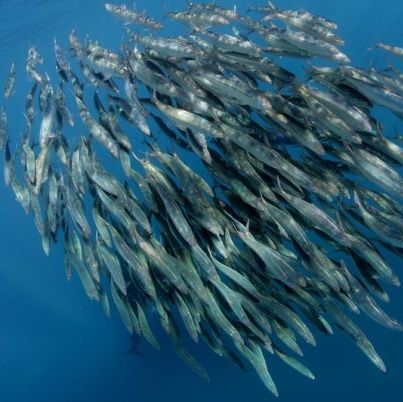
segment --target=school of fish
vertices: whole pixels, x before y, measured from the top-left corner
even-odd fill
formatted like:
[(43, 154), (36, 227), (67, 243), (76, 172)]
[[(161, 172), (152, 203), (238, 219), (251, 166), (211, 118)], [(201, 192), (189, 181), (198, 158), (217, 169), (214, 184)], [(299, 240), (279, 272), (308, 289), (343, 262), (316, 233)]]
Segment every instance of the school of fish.
[[(88, 38), (80, 39), (74, 30), (69, 36), (70, 50), (63, 50), (55, 40), (54, 49), (59, 82), (53, 82), (43, 70), (44, 60), (33, 46), (27, 51), (26, 72), (32, 83), (25, 102), (26, 129), (21, 137), (9, 132), (7, 106), (16, 88), (16, 66), (12, 65), (5, 84), (3, 105), (0, 110), (0, 147), (4, 153), (4, 178), (27, 214), (32, 214), (46, 255), (55, 241), (63, 242), (66, 277), (78, 276), (89, 299), (99, 301), (108, 316), (113, 302), (128, 332), (143, 336), (155, 349), (161, 347), (150, 323), (151, 314), (156, 317), (180, 358), (203, 378), (210, 379), (206, 370), (182, 343), (185, 332), (196, 342), (202, 340), (215, 354), (230, 359), (241, 368), (251, 365), (270, 392), (279, 394), (266, 362), (275, 355), (307, 378), (315, 376), (300, 360), (303, 342), (316, 346), (315, 330), (330, 335), (339, 330), (347, 334), (378, 368), (385, 371), (384, 363), (353, 317), (361, 312), (385, 327), (402, 331), (403, 324), (382, 310), (380, 303), (389, 301), (386, 286), (401, 284), (386, 260), (387, 253), (403, 256), (403, 152), (401, 136), (384, 133), (383, 124), (372, 115), (373, 107), (388, 109), (403, 120), (403, 73), (394, 67), (362, 69), (354, 67), (339, 47), (345, 42), (335, 33), (336, 23), (304, 11), (280, 10), (272, 4), (251, 8), (246, 15), (211, 3), (188, 3), (186, 10), (166, 13), (167, 18), (187, 26), (180, 37), (157, 36), (162, 25), (154, 19), (127, 6), (106, 3), (105, 11), (123, 21), (125, 37), (118, 53)], [(279, 65), (288, 58), (312, 59), (303, 78)], [(391, 57), (403, 58), (403, 49), (380, 42), (373, 47), (390, 52)], [(133, 147), (135, 137), (149, 150), (145, 153)], [(316, 59), (328, 60), (330, 67), (315, 67)], [(77, 134), (73, 137), (64, 134), (67, 126)]]

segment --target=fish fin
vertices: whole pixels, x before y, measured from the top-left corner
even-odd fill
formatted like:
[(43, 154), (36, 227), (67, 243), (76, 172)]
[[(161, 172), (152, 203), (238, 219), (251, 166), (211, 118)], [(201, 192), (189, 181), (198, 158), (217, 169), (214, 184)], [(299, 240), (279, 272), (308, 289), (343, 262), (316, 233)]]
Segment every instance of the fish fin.
[(281, 185), (280, 179), (278, 175), (276, 176), (277, 180), (277, 184), (276, 189), (280, 194), (286, 194)]
[(345, 141), (342, 141), (344, 147), (348, 152), (350, 155), (354, 155), (354, 153), (353, 149), (349, 143)]
[(381, 139), (381, 140), (384, 139), (384, 136), (382, 135), (383, 127), (382, 127), (380, 122), (378, 121), (376, 121), (376, 130), (375, 130), (377, 137)]
[(375, 42), (373, 46), (371, 46), (366, 50), (371, 51), (379, 48), (380, 42), (375, 36), (372, 36), (372, 38)]
[[(346, 235), (350, 235), (349, 234), (345, 229), (344, 225), (341, 219), (341, 217), (338, 211), (336, 213), (336, 220), (338, 224), (342, 230)], [(339, 203), (342, 201), (338, 200)]]
[(361, 208), (362, 208), (362, 204), (359, 198), (357, 191), (354, 190), (354, 194), (353, 192), (354, 197), (354, 201), (357, 206)]
[(274, 5), (271, 1), (268, 1), (268, 6), (270, 10), (270, 12), (272, 12), (277, 11), (276, 7)]
[(400, 140), (401, 142), (402, 138), (402, 137), (397, 128), (396, 127), (394, 128), (394, 132), (393, 136), (392, 136), (389, 138), (396, 140)]
[(245, 228), (245, 232), (249, 233), (250, 231), (249, 227), (250, 229), (250, 221), (248, 218)]

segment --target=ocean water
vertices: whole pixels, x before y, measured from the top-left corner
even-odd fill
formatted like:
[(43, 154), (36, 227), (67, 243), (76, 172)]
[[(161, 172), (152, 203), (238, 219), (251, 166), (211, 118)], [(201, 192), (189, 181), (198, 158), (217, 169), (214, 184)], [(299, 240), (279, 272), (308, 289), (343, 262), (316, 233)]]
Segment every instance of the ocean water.
[[(164, 348), (159, 353), (140, 340), (137, 354), (126, 353), (133, 343), (114, 310), (111, 319), (106, 318), (99, 304), (91, 301), (86, 297), (77, 277), (67, 283), (64, 273), (62, 247), (53, 247), (49, 258), (44, 255), (32, 218), (27, 216), (15, 201), (12, 191), (0, 180), (0, 402), (38, 401), (43, 402), (112, 402), (262, 402), (276, 399), (265, 389), (252, 369), (242, 372), (227, 361), (217, 357), (200, 345), (189, 346), (193, 353), (202, 360), (211, 375), (210, 383), (200, 379), (177, 358), (161, 330), (156, 332)], [(318, 347), (304, 346), (304, 362), (316, 375), (315, 382), (304, 378), (276, 359), (268, 359), (268, 366), (280, 390), (280, 400), (287, 402), (353, 402), (361, 401), (403, 402), (403, 334), (386, 329), (366, 319), (358, 319), (359, 323), (372, 341), (386, 363), (386, 374), (380, 372), (364, 357), (347, 337), (339, 332), (329, 338), (317, 333)], [(105, 46), (119, 49), (123, 25), (105, 12), (102, 0), (0, 0), (0, 87), (13, 60), (17, 66), (17, 89), (8, 109), (11, 133), (16, 139), (25, 126), (22, 112), (26, 91), (30, 86), (24, 70), (28, 46), (35, 45), (45, 60), (46, 70), (55, 77), (53, 49), (54, 37), (62, 47), (67, 48), (69, 33), (74, 27), (81, 38), (88, 34)], [(367, 51), (376, 38), (388, 43), (403, 45), (403, 2), (399, 0), (320, 0), (277, 0), (276, 5), (283, 8), (304, 9), (338, 22), (340, 35), (346, 40), (345, 51), (357, 66), (384, 66), (397, 60), (384, 53)], [(184, 6), (184, 1), (137, 0), (134, 6), (163, 21), (165, 8), (171, 11)], [(403, 321), (403, 290), (389, 288), (392, 301), (384, 308), (392, 315)], [(390, 113), (376, 110), (376, 114), (390, 131), (403, 125)], [(393, 268), (402, 279), (403, 262), (397, 259), (390, 261)], [(248, 0), (235, 3), (243, 11), (253, 2)], [(167, 33), (177, 36), (182, 30), (171, 25)], [(221, 0), (220, 5), (232, 7), (234, 2)]]

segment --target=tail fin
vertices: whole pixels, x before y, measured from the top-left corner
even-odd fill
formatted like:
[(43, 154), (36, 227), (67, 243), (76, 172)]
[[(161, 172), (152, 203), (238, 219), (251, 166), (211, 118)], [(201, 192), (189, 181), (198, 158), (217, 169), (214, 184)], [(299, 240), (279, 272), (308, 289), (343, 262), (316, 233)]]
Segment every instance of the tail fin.
[(377, 38), (373, 36), (372, 38), (375, 42), (373, 46), (370, 47), (366, 50), (371, 51), (377, 49), (380, 47), (380, 42)]

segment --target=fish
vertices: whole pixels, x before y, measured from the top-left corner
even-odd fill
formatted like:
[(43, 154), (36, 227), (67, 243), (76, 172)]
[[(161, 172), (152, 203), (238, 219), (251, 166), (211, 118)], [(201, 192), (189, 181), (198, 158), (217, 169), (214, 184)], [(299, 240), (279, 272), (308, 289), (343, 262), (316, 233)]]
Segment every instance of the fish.
[(368, 226), (376, 235), (386, 243), (399, 248), (403, 248), (403, 243), (401, 234), (401, 230), (394, 230), (394, 228), (382, 221), (365, 209), (357, 193), (355, 191), (354, 196), (354, 200), (358, 207), (361, 215)]
[[(19, 138), (8, 103), (20, 84), (14, 78), (19, 65), (11, 62), (0, 112), (0, 147), (3, 151), (4, 177), (16, 200), (34, 221), (44, 253), (48, 255), (55, 242), (64, 249), (64, 269), (68, 280), (77, 275), (87, 296), (99, 304), (108, 317), (113, 303), (125, 328), (137, 343), (142, 336), (157, 350), (164, 344), (156, 326), (161, 326), (179, 358), (204, 380), (211, 376), (188, 348), (186, 336), (244, 369), (249, 363), (271, 393), (280, 394), (266, 362), (265, 351), (309, 379), (316, 377), (302, 361), (306, 343), (315, 346), (318, 341), (314, 328), (329, 336), (342, 330), (380, 370), (385, 371), (385, 363), (352, 317), (359, 313), (387, 328), (402, 331), (402, 323), (382, 309), (378, 300), (390, 301), (385, 284), (401, 285), (388, 256), (403, 257), (402, 161), (401, 136), (391, 133), (374, 107), (379, 105), (402, 118), (403, 74), (397, 67), (355, 68), (348, 55), (338, 48), (345, 42), (336, 32), (337, 23), (309, 12), (280, 9), (270, 3), (250, 8), (250, 15), (212, 3), (188, 3), (185, 9), (165, 14), (174, 27), (183, 22), (189, 28), (164, 35), (161, 22), (127, 5), (105, 3), (105, 13), (123, 20), (121, 48), (108, 48), (89, 36), (81, 41), (74, 30), (69, 34), (69, 53), (62, 49), (59, 37), (52, 42), (56, 60), (47, 63), (34, 47), (29, 48), (25, 68), (32, 82), (22, 107), (27, 122)], [(399, 55), (400, 49), (379, 43), (379, 47)], [(57, 77), (46, 73), (49, 64), (56, 66)], [(310, 65), (305, 71), (296, 67), (302, 59)], [(281, 61), (290, 57), (295, 59), (292, 65)], [(321, 64), (331, 60), (331, 68)]]
[(56, 69), (58, 73), (64, 82), (67, 83), (69, 79), (69, 77), (71, 73), (71, 68), (64, 53), (62, 49), (57, 43), (56, 38), (54, 38), (54, 49), (56, 61)]
[(16, 78), (16, 71), (15, 62), (13, 62), (10, 68), (10, 70), (8, 74), (4, 91), (4, 100), (6, 101), (13, 95), (15, 86)]
[(146, 16), (145, 13), (140, 12), (135, 10), (131, 10), (124, 4), (119, 5), (110, 3), (105, 3), (105, 10), (123, 20), (127, 24), (134, 23), (145, 27), (151, 29), (161, 29), (163, 25), (158, 22), (150, 17)]
[(196, 114), (183, 109), (176, 108), (165, 104), (154, 97), (153, 100), (158, 109), (182, 128), (187, 128), (201, 131), (207, 135), (210, 135), (216, 137), (220, 137), (224, 135), (219, 128), (212, 123), (206, 119), (201, 117)]
[(243, 54), (250, 56), (258, 56), (262, 53), (262, 49), (256, 44), (249, 40), (240, 38), (240, 37), (234, 35), (224, 34), (218, 34), (214, 32), (200, 30), (200, 33), (205, 36), (207, 36), (211, 43), (215, 46), (221, 51), (238, 53)]
[(119, 154), (118, 148), (115, 142), (106, 129), (98, 123), (95, 120), (88, 111), (85, 105), (80, 97), (76, 96), (76, 101), (79, 108), (79, 113), (82, 120), (87, 127), (91, 133), (100, 143), (106, 147), (113, 157), (118, 158)]
[(159, 58), (176, 58), (174, 57), (185, 58), (187, 57), (192, 58), (196, 58), (202, 56), (203, 52), (198, 48), (189, 43), (183, 38), (166, 38), (150, 36), (141, 36), (136, 34), (130, 33), (130, 39), (135, 42), (142, 45), (147, 48), (156, 52), (157, 52)]
[(188, 10), (190, 11), (176, 12), (167, 12), (166, 15), (168, 18), (187, 24), (191, 26), (203, 27), (216, 25), (221, 26), (230, 24), (230, 20), (224, 16), (220, 13), (215, 13), (214, 11), (206, 10)]
[(4, 106), (3, 105), (0, 109), (0, 150), (4, 150), (6, 143), (8, 135), (8, 116), (6, 110)]
[(391, 45), (380, 42), (376, 42), (373, 46), (368, 49), (370, 50), (377, 49), (381, 49), (393, 54), (401, 58), (403, 57), (403, 48), (401, 47)]
[(46, 76), (37, 71), (36, 65), (39, 64), (43, 64), (44, 61), (42, 57), (37, 51), (35, 47), (31, 47), (28, 51), (27, 61), (26, 66), (26, 71), (27, 73), (32, 79), (34, 81), (38, 84), (42, 84), (46, 82), (47, 80)]

